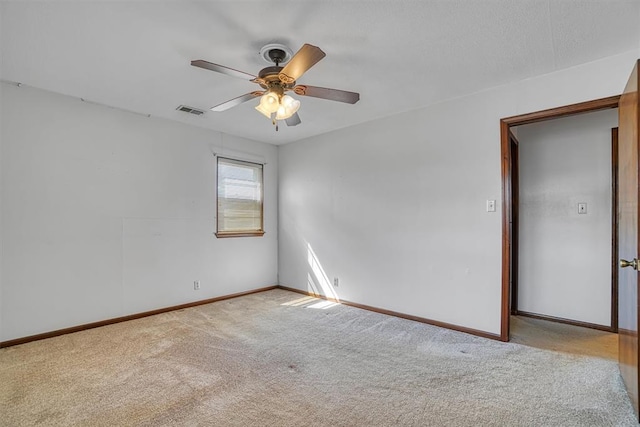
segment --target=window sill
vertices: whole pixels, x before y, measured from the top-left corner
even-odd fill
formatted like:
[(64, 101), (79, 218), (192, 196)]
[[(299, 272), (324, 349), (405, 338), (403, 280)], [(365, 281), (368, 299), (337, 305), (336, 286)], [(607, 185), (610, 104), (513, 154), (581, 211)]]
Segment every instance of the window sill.
[(222, 238), (243, 237), (261, 237), (266, 233), (263, 231), (252, 231), (250, 232), (216, 232), (215, 234), (217, 238)]

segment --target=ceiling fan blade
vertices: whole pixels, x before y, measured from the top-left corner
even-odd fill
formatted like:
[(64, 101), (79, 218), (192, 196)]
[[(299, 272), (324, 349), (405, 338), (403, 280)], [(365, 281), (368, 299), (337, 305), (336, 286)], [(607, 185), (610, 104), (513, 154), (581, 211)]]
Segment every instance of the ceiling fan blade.
[(335, 89), (304, 85), (297, 85), (293, 90), (298, 95), (307, 96), (342, 102), (352, 104), (354, 104), (359, 101), (360, 97), (359, 93), (352, 92)]
[(286, 84), (292, 83), (305, 73), (309, 69), (327, 55), (318, 47), (308, 44), (304, 44), (280, 72), (279, 77), (282, 82)]
[(227, 67), (209, 62), (202, 60), (193, 60), (190, 65), (217, 72), (238, 78), (251, 81), (257, 79), (257, 76)]
[(287, 126), (296, 126), (301, 123), (301, 120), (297, 112), (295, 114), (285, 120)]
[(265, 93), (262, 91), (255, 91), (232, 99), (223, 103), (217, 105), (211, 108), (211, 111), (219, 112), (227, 110), (240, 104), (260, 96)]

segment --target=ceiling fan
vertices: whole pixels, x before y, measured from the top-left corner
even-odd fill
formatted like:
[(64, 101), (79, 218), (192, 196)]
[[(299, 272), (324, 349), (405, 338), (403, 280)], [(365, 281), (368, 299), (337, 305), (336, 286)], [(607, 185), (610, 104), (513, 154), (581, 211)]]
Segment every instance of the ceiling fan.
[[(272, 120), (278, 131), (278, 120), (284, 120), (288, 126), (295, 126), (302, 123), (297, 112), (300, 106), (300, 102), (285, 93), (291, 91), (298, 95), (307, 96), (352, 104), (356, 103), (360, 97), (358, 93), (306, 85), (297, 85), (296, 80), (327, 55), (320, 48), (306, 43), (292, 57), (290, 50), (285, 46), (277, 44), (271, 44), (262, 48), (260, 52), (265, 59), (275, 64), (275, 66), (269, 66), (260, 70), (257, 76), (224, 66), (201, 60), (192, 60), (190, 65), (257, 83), (264, 89), (248, 93), (212, 107), (211, 110), (218, 112), (226, 110), (257, 97), (261, 97), (259, 104), (254, 108)], [(279, 65), (286, 62), (284, 67)]]

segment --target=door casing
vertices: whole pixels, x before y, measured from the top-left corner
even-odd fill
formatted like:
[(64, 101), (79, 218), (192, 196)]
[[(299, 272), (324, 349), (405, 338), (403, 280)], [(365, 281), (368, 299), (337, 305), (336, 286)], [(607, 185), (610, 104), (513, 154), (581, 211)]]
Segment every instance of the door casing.
[[(608, 109), (618, 108), (620, 95), (564, 106), (500, 119), (501, 149), (502, 215), (502, 285), (501, 308), (501, 323), (500, 340), (509, 342), (510, 332), (511, 298), (511, 276), (513, 267), (512, 246), (514, 242), (514, 237), (511, 228), (511, 222), (514, 214), (513, 209), (513, 186), (518, 184), (512, 180), (512, 171), (514, 159), (511, 141), (510, 128), (517, 126), (565, 117), (591, 112)], [(617, 315), (614, 320), (614, 311), (612, 308), (612, 322), (617, 319)]]

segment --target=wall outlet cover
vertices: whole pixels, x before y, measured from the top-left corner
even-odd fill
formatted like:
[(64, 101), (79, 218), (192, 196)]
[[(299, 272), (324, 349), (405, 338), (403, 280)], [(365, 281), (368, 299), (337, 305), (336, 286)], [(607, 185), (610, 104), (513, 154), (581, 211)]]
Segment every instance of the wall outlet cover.
[(578, 203), (578, 214), (586, 214), (587, 212), (587, 203)]

